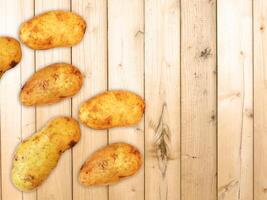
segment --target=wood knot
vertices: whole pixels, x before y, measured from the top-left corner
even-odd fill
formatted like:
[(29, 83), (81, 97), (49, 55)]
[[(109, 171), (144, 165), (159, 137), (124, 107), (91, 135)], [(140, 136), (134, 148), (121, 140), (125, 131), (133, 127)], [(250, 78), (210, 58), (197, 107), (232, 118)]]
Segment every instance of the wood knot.
[(213, 122), (216, 118), (216, 117), (213, 113), (213, 115), (211, 115), (211, 119)]
[(194, 78), (196, 79), (200, 78), (200, 74), (199, 74), (196, 72), (194, 72)]
[(187, 154), (185, 154), (186, 159), (187, 158), (194, 159), (198, 159), (199, 157), (199, 156)]
[(211, 53), (211, 49), (209, 48), (205, 48), (205, 49), (201, 51), (200, 56), (200, 58), (202, 58), (206, 59), (212, 55)]
[(247, 117), (252, 118), (254, 118), (254, 114), (252, 110), (251, 109), (247, 109), (245, 110)]

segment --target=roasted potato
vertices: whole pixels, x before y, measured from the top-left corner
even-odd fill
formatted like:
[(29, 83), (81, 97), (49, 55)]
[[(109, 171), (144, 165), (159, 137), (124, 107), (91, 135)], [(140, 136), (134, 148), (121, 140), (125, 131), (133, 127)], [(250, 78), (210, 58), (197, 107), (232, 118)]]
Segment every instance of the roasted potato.
[(144, 112), (145, 106), (144, 100), (139, 96), (133, 93), (128, 91), (118, 90), (113, 91), (105, 92), (90, 99), (86, 102), (81, 105), (79, 113), (79, 117), (82, 123), (86, 125), (91, 128), (98, 129), (104, 129), (121, 126), (126, 126), (133, 125), (139, 122), (142, 117)]
[(41, 69), (34, 74), (24, 85), (21, 90), (20, 96), (20, 100), (24, 105), (28, 106), (48, 104), (54, 103), (59, 101), (65, 98), (70, 97), (74, 95), (81, 89), (83, 82), (83, 77), (80, 71), (75, 67), (69, 64), (59, 63), (57, 64), (53, 64)]
[(86, 23), (84, 19), (80, 16), (72, 12), (64, 11), (50, 11), (37, 16), (22, 24), (20, 28), (20, 38), (23, 43), (32, 49), (41, 50), (49, 49), (59, 47), (70, 47), (79, 43), (82, 39), (84, 35), (86, 28)]
[(21, 48), (19, 42), (13, 38), (7, 37), (0, 37), (0, 77), (8, 70), (14, 67), (20, 62), (22, 54), (21, 52)]
[(79, 141), (80, 137), (80, 128), (78, 122), (72, 118), (66, 117), (58, 117), (48, 122), (46, 126), (38, 132), (31, 136), (27, 139), (23, 141), (17, 146), (13, 159), (12, 170), (11, 175), (13, 184), (21, 191), (29, 191), (34, 189), (43, 183), (43, 182), (48, 176), (54, 168), (55, 168), (62, 153), (75, 145)]
[(79, 177), (80, 182), (84, 185), (88, 186), (95, 185), (107, 185), (119, 182), (122, 178), (134, 175), (140, 168), (142, 164), (142, 160), (140, 152), (133, 146), (129, 144), (123, 143), (115, 143), (103, 148), (96, 152), (91, 156), (89, 158), (82, 166), (80, 170)]

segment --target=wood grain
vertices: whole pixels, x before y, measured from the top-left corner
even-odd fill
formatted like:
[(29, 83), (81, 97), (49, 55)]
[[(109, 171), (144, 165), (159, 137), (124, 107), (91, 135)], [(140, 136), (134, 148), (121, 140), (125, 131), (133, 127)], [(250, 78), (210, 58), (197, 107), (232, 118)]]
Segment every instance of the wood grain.
[[(38, 200), (72, 200), (72, 162), (71, 151), (67, 151), (61, 157), (57, 166), (50, 175), (43, 185), (39, 188), (37, 192)], [(37, 107), (36, 111), (37, 125), (37, 129), (39, 129), (45, 125), (50, 119), (59, 116), (71, 116), (71, 101), (72, 100), (68, 99), (56, 104), (45, 106)], [(46, 65), (58, 62), (62, 62), (71, 63), (71, 53), (70, 48), (62, 48), (60, 49), (56, 49), (40, 51), (36, 51), (36, 70), (40, 69)], [(47, 1), (39, 0), (35, 0), (35, 14), (37, 15), (45, 11), (58, 9), (65, 10), (70, 10), (70, 0), (45, 0)]]
[[(72, 49), (72, 63), (79, 68), (84, 75), (84, 84), (80, 93), (73, 98), (72, 108), (74, 117), (78, 119), (78, 112), (80, 104), (89, 98), (107, 89), (107, 0), (76, 0), (72, 2), (72, 10), (82, 15), (87, 22), (87, 30), (82, 43)], [(80, 143), (77, 144), (73, 150), (73, 174), (73, 199), (81, 200), (94, 199), (97, 197), (98, 200), (108, 200), (108, 192), (107, 187), (85, 187), (80, 184), (77, 179), (80, 168), (84, 162), (93, 152), (107, 144), (107, 131), (93, 130), (81, 124), (82, 135)]]
[(267, 158), (266, 156), (267, 152), (266, 148), (267, 144), (267, 125), (266, 127), (267, 121), (267, 68), (266, 64), (267, 42), (266, 24), (267, 16), (267, 2), (263, 0), (254, 0), (254, 114), (254, 178), (254, 200), (265, 200), (267, 197)]
[(247, 200), (253, 199), (253, 100), (252, 96), (253, 88), (252, 81), (253, 75), (252, 52), (252, 0), (239, 0), (235, 1), (227, 0), (223, 0), (218, 2), (218, 84), (218, 199), (234, 200), (238, 199)]
[(216, 121), (216, 1), (203, 1), (195, 0), (191, 1), (181, 0), (181, 109), (182, 113), (181, 138), (181, 149), (182, 153), (181, 162), (181, 198), (185, 200), (212, 200), (216, 199)]
[[(267, 74), (265, 65), (267, 34), (266, 35), (267, 5), (266, 0), (76, 0), (0, 0), (0, 35), (6, 35), (18, 38), (18, 28), (21, 23), (36, 14), (55, 9), (71, 10), (83, 16), (87, 23), (87, 30), (84, 38), (80, 44), (72, 48), (61, 48), (35, 52), (23, 45), (23, 60), (17, 67), (5, 73), (0, 82), (0, 160), (0, 200), (144, 200), (265, 200), (267, 196), (267, 135)], [(43, 126), (50, 119), (60, 115), (78, 117), (79, 106), (87, 99), (101, 92), (114, 89), (123, 89), (135, 92), (146, 99), (146, 113), (141, 122), (135, 126), (105, 130), (93, 130), (81, 125), (82, 133), (81, 141), (71, 150), (64, 153), (55, 170), (38, 190), (28, 193), (22, 193), (13, 186), (10, 179), (11, 162), (13, 153), (17, 144)], [(52, 105), (34, 108), (21, 106), (18, 97), (21, 86), (35, 71), (45, 66), (57, 62), (74, 63), (84, 74), (84, 86), (74, 98)], [(144, 163), (142, 169), (134, 176), (126, 179), (115, 185), (103, 187), (84, 187), (79, 183), (77, 178), (81, 165), (93, 152), (109, 143), (118, 142), (131, 143), (142, 152)]]
[[(144, 4), (143, 0), (126, 0), (122, 1), (118, 0), (109, 0), (108, 3), (108, 77), (108, 89), (125, 89), (136, 93), (144, 97), (144, 18)], [(133, 177), (127, 179), (118, 184), (109, 187), (109, 200), (124, 200), (127, 195), (127, 200), (140, 200), (144, 199), (144, 167), (142, 166), (138, 173)], [(132, 127), (110, 129), (109, 134), (109, 143), (118, 142), (122, 141), (127, 142), (137, 147), (144, 156), (144, 125), (143, 120), (140, 123)]]
[[(31, 110), (26, 114), (19, 101), (18, 96), (22, 82), (25, 76), (33, 70), (35, 65), (31, 65), (34, 60), (33, 54), (23, 47), (23, 55), (27, 57), (22, 59), (22, 62), (13, 69), (6, 72), (0, 80), (0, 113), (1, 119), (0, 123), (1, 143), (1, 179), (2, 185), (1, 189), (2, 193), (0, 199), (7, 200), (21, 200), (23, 196), (24, 196), (26, 200), (33, 199), (34, 194), (28, 195), (24, 195), (14, 187), (10, 180), (10, 173), (13, 154), (16, 146), (26, 134), (22, 134), (22, 131), (28, 131), (31, 133), (32, 129), (30, 128), (26, 130), (25, 125), (26, 120), (22, 121), (22, 117), (28, 117), (27, 120), (32, 121)], [(19, 24), (26, 18), (33, 15), (33, 0), (27, 0), (23, 3), (15, 0), (10, 1), (0, 1), (0, 11), (1, 15), (0, 20), (0, 35), (10, 36), (18, 39), (17, 33)]]
[(180, 56), (180, 5), (178, 0), (170, 0), (166, 1), (160, 0), (146, 0), (145, 5), (145, 22), (146, 26), (145, 33), (145, 55), (146, 59), (145, 66), (145, 74), (146, 102), (147, 106), (146, 111), (145, 130), (146, 134), (145, 145), (146, 149), (145, 176), (145, 189), (146, 199), (155, 200), (165, 200), (170, 199), (175, 200), (180, 200)]
[[(22, 106), (21, 111), (21, 135), (22, 139), (24, 139), (36, 132), (35, 107), (30, 107)], [(23, 45), (23, 58), (21, 64), (21, 88), (27, 80), (35, 71), (35, 52), (27, 47)], [(20, 22), (25, 21), (34, 16), (34, 0), (28, 0), (21, 4), (20, 13), (21, 18)], [(25, 200), (37, 200), (37, 193), (38, 192), (35, 191), (31, 192), (27, 192), (23, 193), (23, 195), (22, 199)]]

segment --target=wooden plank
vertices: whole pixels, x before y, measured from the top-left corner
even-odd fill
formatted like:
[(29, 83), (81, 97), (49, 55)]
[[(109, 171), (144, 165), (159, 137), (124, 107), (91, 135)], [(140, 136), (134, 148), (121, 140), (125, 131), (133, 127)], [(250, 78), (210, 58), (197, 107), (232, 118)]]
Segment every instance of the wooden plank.
[[(78, 67), (84, 75), (84, 85), (80, 93), (73, 98), (72, 108), (74, 117), (78, 118), (78, 110), (81, 103), (100, 92), (107, 90), (107, 0), (76, 0), (72, 2), (72, 10), (82, 15), (87, 22), (87, 30), (83, 42), (72, 49), (72, 61), (74, 65)], [(79, 183), (77, 179), (78, 173), (83, 163), (89, 156), (93, 152), (107, 144), (107, 131), (102, 131), (90, 129), (82, 125), (81, 124), (82, 134), (81, 140), (73, 150), (73, 199), (80, 200), (86, 200), (91, 199), (106, 200), (108, 199), (108, 192), (107, 187), (92, 187), (86, 188)]]
[[(72, 162), (71, 151), (68, 151), (63, 154), (57, 166), (44, 183), (37, 191), (38, 200), (72, 200)], [(41, 106), (37, 107), (36, 111), (37, 123), (37, 130), (44, 126), (45, 123), (55, 117), (60, 116), (71, 116), (71, 101), (72, 100), (68, 99), (64, 101), (56, 104), (45, 106)], [(62, 62), (71, 63), (71, 53), (70, 48), (59, 48), (61, 49), (56, 49), (41, 51), (36, 51), (36, 66), (37, 70), (47, 65), (58, 62)], [(63, 10), (70, 10), (70, 0), (45, 0), (47, 1), (39, 0), (35, 0), (35, 14), (37, 15), (41, 13), (46, 11), (58, 9)]]
[(235, 1), (227, 0), (218, 1), (218, 80), (218, 199), (233, 200), (240, 199), (245, 200), (249, 200), (253, 199), (253, 110), (253, 96), (252, 98), (253, 89), (252, 76), (253, 78), (252, 49), (252, 0), (239, 0)]
[[(34, 57), (33, 52), (23, 46), (23, 58), (21, 63), (14, 69), (7, 71), (0, 81), (1, 87), (0, 91), (1, 103), (0, 101), (1, 111), (1, 123), (0, 127), (1, 139), (1, 162), (2, 166), (1, 170), (2, 174), (2, 193), (0, 199), (7, 200), (20, 200), (24, 197), (25, 200), (29, 200), (34, 199), (35, 195), (30, 194), (25, 196), (12, 185), (10, 177), (12, 158), (16, 145), (21, 141), (21, 137), (27, 136), (21, 133), (23, 131), (32, 133), (29, 127), (26, 131), (25, 125), (26, 121), (21, 122), (21, 117), (27, 115), (30, 121), (30, 111), (26, 114), (24, 109), (18, 100), (18, 95), (24, 78), (34, 70)], [(0, 1), (0, 14), (1, 12), (0, 24), (1, 28), (0, 35), (7, 35), (18, 39), (18, 30), (21, 22), (33, 15), (33, 0), (27, 0), (22, 3), (14, 0), (9, 1)]]
[(212, 200), (216, 199), (216, 0), (205, 1), (193, 0), (192, 1), (182, 0), (181, 3), (181, 108), (182, 112), (181, 137), (181, 199), (192, 200)]
[[(125, 1), (117, 0), (108, 0), (108, 53), (109, 75), (108, 77), (109, 89), (124, 89), (132, 91), (142, 96), (144, 95), (144, 34), (143, 36), (144, 28), (144, 4), (143, 0), (123, 0)], [(118, 184), (109, 187), (109, 200), (123, 200), (127, 197), (128, 200), (140, 200), (144, 199), (144, 167), (142, 167), (138, 173), (133, 177), (129, 178)], [(140, 150), (143, 155), (144, 151), (144, 125), (143, 120), (137, 125), (132, 127), (111, 129), (109, 132), (109, 142), (111, 143), (120, 141), (127, 142), (134, 145)]]
[[(34, 107), (30, 107), (22, 106), (21, 113), (21, 134), (23, 140), (33, 134), (36, 130), (35, 115), (35, 109)], [(23, 57), (21, 65), (21, 88), (23, 85), (27, 80), (35, 71), (35, 54), (33, 50), (23, 45)], [(20, 5), (20, 9), (21, 21), (25, 21), (34, 16), (34, 0), (26, 0), (28, 1), (24, 1), (24, 3)], [(23, 193), (23, 200), (36, 200), (37, 198), (37, 193), (38, 192), (35, 191), (31, 192), (27, 192)]]
[(267, 134), (266, 136), (267, 128), (266, 124), (267, 120), (267, 104), (266, 106), (267, 98), (267, 73), (266, 58), (267, 48), (266, 44), (267, 40), (267, 34), (266, 30), (267, 22), (267, 2), (263, 0), (254, 0), (254, 114), (254, 178), (254, 200), (265, 200), (267, 197), (267, 174), (266, 170), (267, 166), (267, 160), (266, 156), (267, 152), (266, 148), (267, 144)]
[(145, 130), (146, 134), (145, 147), (146, 153), (145, 172), (145, 192), (147, 200), (163, 200), (167, 199), (180, 200), (180, 5), (178, 0), (146, 0), (145, 9), (146, 28), (145, 33), (145, 65), (146, 67), (145, 72), (146, 104), (147, 106), (146, 111)]

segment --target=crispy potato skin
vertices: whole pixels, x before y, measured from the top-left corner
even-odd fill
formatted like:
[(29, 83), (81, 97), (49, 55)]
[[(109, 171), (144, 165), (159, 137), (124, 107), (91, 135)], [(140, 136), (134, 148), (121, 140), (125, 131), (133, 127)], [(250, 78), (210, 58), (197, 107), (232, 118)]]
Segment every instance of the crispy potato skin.
[(69, 64), (59, 63), (57, 64), (53, 64), (41, 69), (34, 74), (25, 84), (21, 90), (20, 96), (20, 100), (23, 104), (27, 106), (40, 105), (55, 103), (65, 98), (70, 97), (74, 95), (81, 89), (83, 82), (83, 77), (80, 71), (75, 67)]
[(145, 106), (144, 100), (139, 96), (133, 93), (128, 91), (118, 90), (113, 91), (105, 92), (90, 99), (86, 102), (81, 105), (79, 113), (79, 117), (82, 123), (86, 125), (91, 128), (98, 129), (103, 129), (121, 126), (126, 126), (133, 125), (139, 122), (142, 117), (144, 112)]
[(84, 35), (86, 28), (86, 23), (82, 17), (74, 13), (66, 11), (50, 11), (37, 16), (22, 24), (20, 28), (20, 38), (22, 42), (30, 48), (38, 50), (42, 50), (59, 47), (69, 47), (78, 44), (82, 39)]
[(140, 152), (133, 146), (129, 144), (123, 143), (114, 143), (107, 146), (94, 153), (83, 165), (80, 170), (79, 179), (82, 184), (87, 186), (96, 185), (106, 185), (113, 184), (119, 182), (123, 178), (134, 175), (140, 168), (142, 164), (142, 158)]
[(40, 185), (48, 176), (54, 168), (55, 168), (62, 153), (68, 149), (73, 147), (80, 139), (80, 128), (78, 122), (72, 118), (66, 117), (59, 117), (52, 120), (42, 129), (38, 132), (28, 138), (18, 145), (13, 158), (13, 162), (11, 175), (13, 184), (21, 191), (29, 191), (34, 189)]
[(0, 37), (0, 77), (8, 70), (14, 67), (20, 62), (22, 55), (21, 49), (20, 45), (18, 41), (12, 38), (8, 37)]

